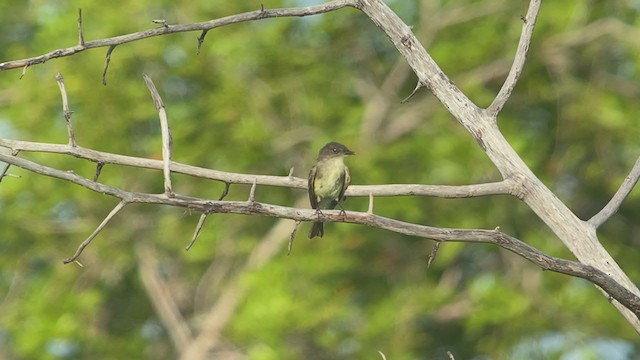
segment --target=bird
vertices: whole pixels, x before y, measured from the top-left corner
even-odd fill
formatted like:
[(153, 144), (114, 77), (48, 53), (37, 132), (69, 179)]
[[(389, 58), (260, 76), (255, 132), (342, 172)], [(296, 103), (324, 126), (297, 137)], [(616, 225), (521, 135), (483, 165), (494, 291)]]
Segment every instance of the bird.
[[(351, 184), (351, 179), (348, 167), (344, 164), (344, 157), (356, 154), (343, 144), (336, 142), (330, 142), (323, 146), (320, 150), (315, 164), (310, 171), (308, 178), (308, 193), (311, 207), (319, 213), (325, 209), (334, 209), (339, 203), (345, 199), (344, 195), (347, 188)], [(310, 240), (315, 237), (322, 237), (324, 234), (324, 229), (323, 222), (314, 222), (308, 236)]]

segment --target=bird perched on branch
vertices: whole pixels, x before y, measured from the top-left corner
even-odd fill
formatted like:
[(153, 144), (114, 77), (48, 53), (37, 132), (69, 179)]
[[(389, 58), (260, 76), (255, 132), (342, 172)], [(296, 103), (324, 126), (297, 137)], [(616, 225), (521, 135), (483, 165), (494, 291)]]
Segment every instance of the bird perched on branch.
[[(312, 168), (309, 174), (308, 181), (308, 190), (311, 207), (319, 213), (325, 209), (333, 209), (345, 198), (344, 194), (351, 181), (348, 168), (344, 163), (344, 157), (355, 153), (342, 144), (335, 142), (329, 142), (320, 151), (316, 163)], [(309, 238), (320, 237), (324, 236), (324, 227), (322, 222), (314, 222), (309, 234)]]

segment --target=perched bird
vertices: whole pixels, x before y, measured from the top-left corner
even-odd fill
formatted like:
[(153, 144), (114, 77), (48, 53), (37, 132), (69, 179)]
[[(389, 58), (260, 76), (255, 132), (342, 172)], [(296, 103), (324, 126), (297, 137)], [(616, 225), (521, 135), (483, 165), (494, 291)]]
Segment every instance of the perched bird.
[[(347, 167), (344, 163), (344, 157), (355, 154), (344, 145), (336, 142), (329, 142), (320, 151), (316, 163), (312, 168), (309, 174), (308, 181), (308, 191), (311, 207), (315, 209), (319, 212), (324, 209), (333, 209), (345, 198), (344, 194), (351, 181), (349, 171)], [(320, 237), (324, 236), (324, 228), (322, 222), (314, 222), (309, 234), (309, 238)]]

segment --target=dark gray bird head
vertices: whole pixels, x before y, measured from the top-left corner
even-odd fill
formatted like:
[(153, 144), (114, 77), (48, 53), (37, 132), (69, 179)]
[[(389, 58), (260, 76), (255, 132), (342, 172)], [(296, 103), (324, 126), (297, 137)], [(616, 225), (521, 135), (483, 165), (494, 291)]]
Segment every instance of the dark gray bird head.
[(349, 155), (355, 155), (355, 153), (349, 149), (344, 145), (337, 142), (330, 142), (323, 147), (320, 151), (318, 156), (318, 160), (324, 160), (336, 157), (343, 157)]

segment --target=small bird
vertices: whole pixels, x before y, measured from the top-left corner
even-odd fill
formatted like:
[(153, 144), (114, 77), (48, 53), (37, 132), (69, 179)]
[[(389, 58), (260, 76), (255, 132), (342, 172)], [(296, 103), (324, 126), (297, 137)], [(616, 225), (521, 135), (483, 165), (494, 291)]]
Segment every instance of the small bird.
[[(319, 212), (322, 209), (333, 209), (345, 198), (344, 194), (351, 181), (348, 168), (344, 163), (344, 157), (355, 153), (342, 144), (335, 142), (330, 142), (323, 147), (320, 151), (315, 165), (311, 169), (308, 179), (308, 191), (311, 207)], [(322, 222), (314, 222), (309, 235), (309, 239), (316, 237), (322, 237), (324, 234), (324, 227)]]

